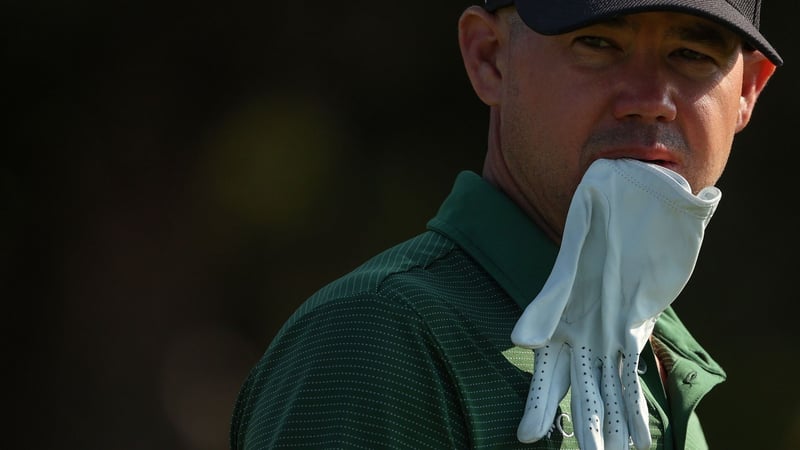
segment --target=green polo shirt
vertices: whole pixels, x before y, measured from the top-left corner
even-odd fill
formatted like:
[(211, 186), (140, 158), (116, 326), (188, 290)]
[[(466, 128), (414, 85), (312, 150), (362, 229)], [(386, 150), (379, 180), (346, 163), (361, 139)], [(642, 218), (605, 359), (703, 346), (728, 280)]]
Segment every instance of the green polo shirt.
[[(532, 351), (515, 347), (510, 340), (511, 331), (523, 308), (538, 294), (552, 267), (559, 249), (511, 201), (473, 172), (461, 172), (452, 191), (425, 232), (382, 253), (314, 294), (288, 319), (242, 386), (235, 406), (230, 436), (232, 449), (300, 448), (513, 449), (578, 449), (573, 436), (568, 395), (562, 402), (553, 430), (545, 439), (527, 446), (516, 441), (516, 429), (524, 409), (533, 363)], [(706, 448), (706, 442), (693, 408), (710, 388), (724, 379), (724, 372), (691, 337), (670, 308), (658, 319), (655, 350), (668, 370), (668, 383), (662, 387), (649, 345), (643, 355), (642, 378), (649, 406), (653, 448)]]

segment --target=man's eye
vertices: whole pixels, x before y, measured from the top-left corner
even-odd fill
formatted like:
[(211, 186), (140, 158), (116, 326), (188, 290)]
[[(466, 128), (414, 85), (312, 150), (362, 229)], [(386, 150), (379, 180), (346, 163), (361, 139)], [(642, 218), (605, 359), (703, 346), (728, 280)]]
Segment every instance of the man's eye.
[(613, 45), (607, 40), (601, 37), (593, 36), (582, 36), (577, 38), (579, 42), (590, 47), (597, 48), (613, 48)]
[(714, 62), (713, 58), (707, 55), (687, 48), (683, 48), (675, 52), (676, 55), (682, 58), (690, 61), (705, 62)]

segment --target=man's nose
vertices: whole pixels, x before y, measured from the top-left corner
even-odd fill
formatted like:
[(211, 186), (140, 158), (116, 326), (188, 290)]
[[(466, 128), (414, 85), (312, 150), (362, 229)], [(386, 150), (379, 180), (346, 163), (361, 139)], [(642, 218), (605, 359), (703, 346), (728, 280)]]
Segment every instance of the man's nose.
[(662, 67), (655, 57), (642, 57), (628, 62), (620, 75), (615, 86), (614, 115), (618, 120), (639, 120), (647, 123), (668, 122), (675, 120), (677, 111), (674, 86), (670, 83), (666, 68)]

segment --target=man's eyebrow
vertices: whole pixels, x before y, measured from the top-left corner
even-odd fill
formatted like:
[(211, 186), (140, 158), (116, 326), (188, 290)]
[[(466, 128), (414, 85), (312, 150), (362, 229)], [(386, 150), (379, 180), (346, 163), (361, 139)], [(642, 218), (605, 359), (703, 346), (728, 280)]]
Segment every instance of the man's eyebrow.
[(691, 42), (707, 45), (723, 50), (731, 49), (734, 45), (736, 41), (735, 34), (722, 30), (718, 27), (703, 23), (698, 23), (679, 25), (671, 28), (668, 32), (668, 36)]

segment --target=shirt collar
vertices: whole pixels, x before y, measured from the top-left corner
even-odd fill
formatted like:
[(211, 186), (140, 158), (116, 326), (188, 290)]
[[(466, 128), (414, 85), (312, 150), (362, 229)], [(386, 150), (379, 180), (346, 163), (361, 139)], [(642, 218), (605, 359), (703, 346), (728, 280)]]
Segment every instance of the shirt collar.
[(428, 229), (436, 231), (452, 239), (481, 265), (523, 309), (532, 301), (542, 288), (551, 271), (558, 253), (558, 246), (509, 198), (474, 172), (464, 171), (458, 175), (451, 192), (443, 203), (435, 217), (428, 222)]

